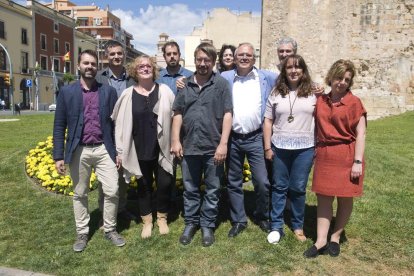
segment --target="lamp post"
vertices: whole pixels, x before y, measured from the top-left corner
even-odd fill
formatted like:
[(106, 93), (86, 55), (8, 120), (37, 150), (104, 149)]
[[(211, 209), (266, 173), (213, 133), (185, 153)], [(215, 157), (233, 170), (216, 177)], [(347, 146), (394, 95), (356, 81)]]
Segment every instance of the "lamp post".
[(99, 34), (95, 37), (97, 41), (98, 57), (98, 70), (101, 70), (102, 69), (101, 54), (101, 37)]
[(39, 78), (39, 72), (40, 68), (38, 63), (36, 60), (36, 64), (34, 70), (35, 83), (36, 87), (35, 92), (35, 103), (36, 107), (35, 110), (38, 111), (39, 111)]

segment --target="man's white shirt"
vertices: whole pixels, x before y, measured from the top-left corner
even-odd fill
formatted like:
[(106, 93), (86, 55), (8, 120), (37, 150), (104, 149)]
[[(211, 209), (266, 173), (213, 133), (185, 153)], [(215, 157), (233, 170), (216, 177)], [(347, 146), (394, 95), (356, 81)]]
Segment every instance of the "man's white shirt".
[(237, 133), (242, 134), (247, 134), (260, 128), (262, 122), (261, 113), (261, 107), (262, 103), (261, 100), (260, 81), (257, 70), (253, 69), (247, 76), (240, 76), (236, 73), (233, 85), (233, 117), (232, 130)]

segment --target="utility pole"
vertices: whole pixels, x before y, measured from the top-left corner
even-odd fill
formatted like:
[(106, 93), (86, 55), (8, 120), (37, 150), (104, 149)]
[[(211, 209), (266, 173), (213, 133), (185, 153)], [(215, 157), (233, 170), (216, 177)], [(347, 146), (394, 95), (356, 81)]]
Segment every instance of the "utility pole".
[(4, 50), (8, 60), (9, 64), (9, 68), (10, 74), (9, 72), (10, 80), (10, 87), (9, 85), (10, 93), (10, 101), (12, 114), (15, 115), (14, 101), (13, 92), (14, 87), (13, 82), (13, 75), (12, 64), (9, 53), (8, 52), (6, 48), (0, 43), (0, 47)]

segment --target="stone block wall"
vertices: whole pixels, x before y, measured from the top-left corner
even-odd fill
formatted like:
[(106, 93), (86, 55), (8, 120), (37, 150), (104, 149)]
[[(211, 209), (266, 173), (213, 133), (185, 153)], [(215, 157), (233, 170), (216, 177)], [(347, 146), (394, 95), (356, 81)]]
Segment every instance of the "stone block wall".
[(390, 115), (398, 114), (410, 110), (414, 110), (414, 0), (352, 0), (344, 1), (322, 0), (263, 0), (262, 13), (261, 56), (261, 68), (273, 69), (277, 62), (276, 41), (283, 36), (290, 36), (298, 41), (298, 53), (302, 55), (310, 68), (315, 81), (322, 82), (330, 66), (338, 59), (342, 58), (352, 60), (357, 68), (357, 74), (352, 91), (361, 98), (367, 108), (370, 120)]

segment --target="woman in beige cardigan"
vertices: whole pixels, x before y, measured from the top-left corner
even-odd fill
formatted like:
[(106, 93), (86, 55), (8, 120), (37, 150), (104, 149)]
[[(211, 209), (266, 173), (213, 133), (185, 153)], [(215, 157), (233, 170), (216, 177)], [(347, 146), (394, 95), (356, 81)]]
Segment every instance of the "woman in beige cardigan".
[(139, 209), (143, 221), (142, 238), (147, 238), (151, 236), (153, 221), (151, 203), (153, 189), (154, 175), (157, 187), (156, 196), (157, 222), (160, 234), (167, 234), (169, 230), (167, 223), (167, 216), (169, 208), (170, 195), (173, 179), (173, 158), (170, 152), (170, 134), (172, 110), (174, 95), (167, 85), (154, 83), (158, 74), (158, 70), (154, 61), (148, 56), (144, 55), (136, 58), (129, 67), (128, 74), (135, 79), (136, 85), (123, 91), (115, 106), (112, 117), (115, 122), (115, 137), (117, 153), (124, 169), (124, 175), (128, 183), (131, 176), (135, 175), (138, 180)]

